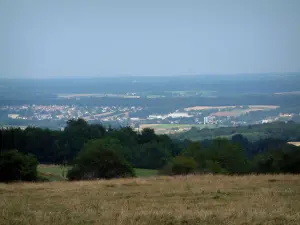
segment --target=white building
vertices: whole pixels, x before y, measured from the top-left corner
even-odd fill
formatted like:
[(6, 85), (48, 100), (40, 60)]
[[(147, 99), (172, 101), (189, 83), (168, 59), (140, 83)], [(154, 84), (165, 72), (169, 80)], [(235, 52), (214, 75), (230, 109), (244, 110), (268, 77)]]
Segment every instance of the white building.
[(8, 118), (15, 119), (17, 119), (19, 116), (19, 114), (8, 114)]
[(204, 117), (204, 124), (208, 124), (209, 120), (209, 118), (208, 117)]
[(262, 124), (267, 123), (271, 123), (273, 121), (266, 119), (264, 120), (262, 120)]
[(184, 113), (177, 112), (173, 113), (168, 114), (167, 118), (168, 117), (175, 118), (187, 118), (192, 117), (194, 116), (187, 114), (189, 113)]
[(150, 115), (149, 114), (148, 119), (165, 119), (166, 117), (167, 116), (159, 115)]
[(134, 117), (129, 119), (133, 120), (131, 121), (139, 121), (141, 119), (139, 118)]

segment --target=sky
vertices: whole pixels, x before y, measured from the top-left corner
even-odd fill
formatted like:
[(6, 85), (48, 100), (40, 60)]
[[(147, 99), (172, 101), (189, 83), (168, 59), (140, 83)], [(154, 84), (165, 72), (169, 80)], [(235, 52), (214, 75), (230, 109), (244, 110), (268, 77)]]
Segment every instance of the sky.
[(0, 0), (0, 77), (77, 77), (126, 75), (139, 76), (158, 76), (216, 74), (264, 73), (275, 72), (300, 72), (300, 0), (135, 0), (83, 0)]

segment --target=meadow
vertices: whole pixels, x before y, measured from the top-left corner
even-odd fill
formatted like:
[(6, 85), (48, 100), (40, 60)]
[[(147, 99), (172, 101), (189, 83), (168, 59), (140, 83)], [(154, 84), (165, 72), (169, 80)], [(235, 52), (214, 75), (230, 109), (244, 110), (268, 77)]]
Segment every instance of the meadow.
[(300, 179), (298, 175), (259, 175), (237, 176), (207, 175), (190, 175), (188, 176), (166, 177), (161, 176), (148, 178), (142, 178), (72, 182), (28, 183), (0, 184), (0, 225), (97, 225), (111, 225), (115, 224), (124, 225), (177, 225), (182, 224), (189, 225), (193, 224), (210, 225), (232, 225), (236, 224), (275, 225), (283, 224), (290, 225), (300, 224)]

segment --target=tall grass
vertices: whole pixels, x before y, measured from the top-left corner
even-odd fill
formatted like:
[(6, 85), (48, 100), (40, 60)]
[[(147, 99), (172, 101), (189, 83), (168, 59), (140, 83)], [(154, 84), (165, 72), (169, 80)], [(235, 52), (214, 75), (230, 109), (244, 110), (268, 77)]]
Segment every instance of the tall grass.
[(0, 184), (0, 225), (7, 225), (74, 225), (104, 224), (109, 225), (115, 224), (124, 225), (151, 225), (204, 224), (225, 225), (241, 224), (270, 225), (281, 224), (292, 225), (300, 224), (300, 180), (298, 175), (250, 175), (246, 176), (196, 175), (194, 176), (160, 177), (93, 181), (77, 182), (28, 183)]

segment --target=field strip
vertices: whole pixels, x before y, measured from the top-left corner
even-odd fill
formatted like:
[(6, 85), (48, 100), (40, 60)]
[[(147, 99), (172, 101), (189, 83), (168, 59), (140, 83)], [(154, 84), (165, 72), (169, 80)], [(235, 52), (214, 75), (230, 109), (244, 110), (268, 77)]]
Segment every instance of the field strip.
[[(186, 111), (194, 111), (192, 110), (199, 111), (203, 110), (220, 109), (234, 109), (232, 108), (243, 109), (238, 107), (241, 107), (239, 106), (195, 106), (193, 107), (188, 107), (183, 109)], [(255, 109), (260, 110), (275, 109), (279, 108), (279, 106), (273, 105), (248, 105), (249, 108), (253, 110), (252, 111)], [(247, 110), (247, 108), (244, 109)]]

